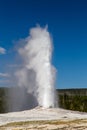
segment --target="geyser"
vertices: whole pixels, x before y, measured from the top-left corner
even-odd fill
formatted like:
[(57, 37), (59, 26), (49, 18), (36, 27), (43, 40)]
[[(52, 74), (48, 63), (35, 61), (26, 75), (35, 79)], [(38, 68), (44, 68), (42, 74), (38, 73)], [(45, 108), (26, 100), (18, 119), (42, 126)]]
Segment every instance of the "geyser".
[(43, 28), (42, 28), (39, 26), (36, 27), (31, 29), (30, 30), (30, 35), (22, 41), (24, 42), (24, 46), (18, 49), (18, 51), (20, 55), (23, 59), (23, 67), (19, 70), (16, 72), (16, 76), (18, 80), (18, 86), (25, 87), (26, 87), (28, 92), (33, 94), (36, 98), (38, 102), (38, 105), (44, 107), (44, 108), (55, 107), (56, 102), (55, 97), (55, 89), (54, 85), (55, 81), (55, 69), (52, 65), (51, 63), (52, 57), (52, 49), (53, 51), (52, 39), (49, 32), (48, 33), (47, 27)]

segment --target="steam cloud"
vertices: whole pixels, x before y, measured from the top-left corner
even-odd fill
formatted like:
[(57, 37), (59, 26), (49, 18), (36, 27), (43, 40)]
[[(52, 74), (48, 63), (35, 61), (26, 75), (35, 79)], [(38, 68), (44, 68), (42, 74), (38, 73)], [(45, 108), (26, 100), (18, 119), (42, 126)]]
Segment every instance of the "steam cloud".
[(50, 35), (47, 29), (47, 27), (43, 28), (42, 28), (38, 26), (36, 27), (31, 29), (30, 32), (30, 36), (24, 39), (24, 41), (25, 45), (21, 48), (20, 47), (18, 51), (23, 60), (23, 67), (19, 70), (15, 74), (18, 80), (18, 86), (20, 87), (24, 87), (27, 89), (28, 93), (33, 94), (36, 98), (39, 106), (41, 106), (45, 108), (54, 107), (55, 107), (55, 90), (54, 86), (55, 80), (55, 68), (51, 65), (52, 55), (52, 48), (53, 50), (52, 44), (52, 40)]

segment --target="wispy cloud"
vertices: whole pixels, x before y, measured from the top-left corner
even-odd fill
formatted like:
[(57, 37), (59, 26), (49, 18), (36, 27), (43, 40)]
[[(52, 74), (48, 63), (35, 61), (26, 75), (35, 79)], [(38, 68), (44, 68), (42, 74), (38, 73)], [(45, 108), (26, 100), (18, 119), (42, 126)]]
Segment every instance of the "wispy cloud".
[(0, 54), (6, 54), (6, 49), (2, 47), (0, 47)]
[(11, 81), (7, 79), (4, 80), (0, 80), (0, 83), (9, 83)]
[(8, 77), (11, 76), (7, 73), (0, 73), (0, 77)]
[(9, 64), (8, 67), (14, 68), (21, 67), (23, 65), (15, 64)]

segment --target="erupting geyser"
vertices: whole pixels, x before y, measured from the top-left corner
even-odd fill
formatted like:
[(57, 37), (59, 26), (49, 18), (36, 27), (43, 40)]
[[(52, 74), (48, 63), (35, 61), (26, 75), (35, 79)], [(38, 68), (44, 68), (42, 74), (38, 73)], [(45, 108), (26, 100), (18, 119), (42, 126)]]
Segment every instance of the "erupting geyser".
[[(43, 28), (42, 28), (38, 26), (36, 27), (31, 29), (30, 32), (30, 36), (25, 39), (24, 38), (25, 43), (24, 47), (23, 47), (18, 50), (20, 55), (24, 58), (23, 59), (24, 64), (22, 69), (16, 72), (16, 76), (18, 77), (18, 84), (19, 86), (23, 86), (27, 87), (27, 89), (29, 93), (33, 93), (36, 98), (38, 102), (38, 105), (44, 107), (44, 108), (55, 107), (55, 101), (56, 103), (55, 96), (55, 90), (54, 86), (55, 78), (55, 69), (52, 65), (51, 63), (52, 55), (52, 40), (50, 35), (47, 29), (47, 27)], [(33, 81), (28, 81), (28, 76), (32, 75), (31, 74), (31, 72), (29, 75), (30, 70), (34, 72), (33, 74), (34, 74), (31, 79)], [(31, 85), (32, 83), (34, 84), (32, 85)], [(32, 82), (36, 82), (34, 83)], [(33, 86), (34, 85), (36, 86)]]

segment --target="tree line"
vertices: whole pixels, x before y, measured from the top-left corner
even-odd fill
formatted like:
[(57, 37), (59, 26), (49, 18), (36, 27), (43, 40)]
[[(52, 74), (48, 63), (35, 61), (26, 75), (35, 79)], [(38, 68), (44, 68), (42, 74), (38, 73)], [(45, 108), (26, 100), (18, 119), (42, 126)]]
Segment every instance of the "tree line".
[[(63, 90), (57, 90), (58, 102), (60, 108), (62, 108), (70, 110), (85, 112), (87, 112), (87, 89), (83, 90), (85, 89), (68, 89), (70, 90), (65, 89)], [(8, 105), (7, 101), (8, 103), (8, 99), (7, 92), (8, 92), (10, 88), (2, 88), (4, 87), (0, 88), (0, 113), (3, 113), (8, 112), (7, 105)]]

